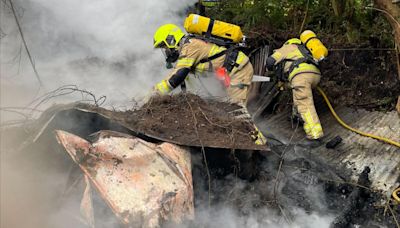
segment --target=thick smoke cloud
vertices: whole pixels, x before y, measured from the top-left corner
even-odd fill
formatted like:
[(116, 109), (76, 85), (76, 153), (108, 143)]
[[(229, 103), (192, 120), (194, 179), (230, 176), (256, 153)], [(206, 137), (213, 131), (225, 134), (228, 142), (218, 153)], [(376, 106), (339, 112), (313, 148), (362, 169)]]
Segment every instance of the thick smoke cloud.
[[(39, 84), (34, 74), (24, 47), (8, 0), (3, 0), (1, 4), (0, 41), (0, 71), (1, 87), (0, 106), (25, 106), (36, 96), (65, 85), (75, 85), (79, 88), (87, 90), (98, 96), (107, 95), (107, 106), (129, 108), (130, 100), (146, 95), (154, 83), (164, 77), (167, 72), (164, 68), (164, 60), (162, 54), (152, 48), (152, 36), (157, 27), (166, 23), (174, 23), (182, 25), (185, 8), (196, 1), (176, 0), (152, 0), (148, 1), (130, 0), (105, 0), (91, 1), (69, 0), (15, 0), (14, 5), (35, 64), (44, 85), (38, 93)], [(48, 163), (59, 168), (60, 164), (48, 154), (38, 157), (33, 149), (27, 162), (22, 167), (19, 161), (11, 163), (9, 159), (5, 159), (5, 155), (13, 152), (1, 148), (1, 180), (2, 226), (7, 227), (70, 227), (70, 221), (65, 221), (71, 210), (67, 203), (55, 211), (47, 204), (50, 198), (58, 202), (59, 195), (52, 190), (64, 187), (67, 173), (59, 172), (48, 172), (56, 168), (41, 163)], [(200, 208), (198, 214), (200, 220), (205, 222), (210, 227), (327, 227), (332, 218), (328, 216), (319, 216), (298, 210), (293, 222), (296, 226), (287, 225), (275, 211), (265, 209), (253, 211), (247, 216), (239, 215), (235, 210), (224, 205), (215, 207), (210, 210)], [(81, 99), (80, 94), (55, 98), (50, 102), (69, 102)], [(7, 116), (2, 112), (2, 121)], [(55, 153), (49, 149), (48, 153)], [(50, 210), (54, 214), (47, 214)], [(36, 170), (33, 174), (30, 170)]]
[[(165, 73), (163, 56), (160, 52), (152, 48), (153, 32), (161, 25), (167, 23), (175, 23), (182, 26), (184, 15), (184, 10), (196, 1), (175, 0), (159, 1), (103, 0), (94, 2), (73, 0), (65, 1), (30, 0), (18, 1), (14, 0), (14, 5), (35, 64), (44, 85), (40, 92), (51, 91), (63, 85), (71, 84), (92, 92), (97, 96), (107, 95), (107, 104), (112, 106), (125, 105), (134, 97), (144, 96), (154, 83), (164, 77)], [(8, 0), (1, 2), (1, 78), (2, 93), (1, 103), (3, 107), (18, 104), (26, 104), (36, 93), (39, 86), (22, 43)], [(20, 98), (18, 103), (15, 98)]]
[[(194, 0), (167, 0), (163, 1), (113, 0), (86, 1), (70, 0), (13, 0), (14, 6), (35, 65), (44, 86), (39, 91), (39, 85), (30, 63), (14, 18), (9, 0), (2, 0), (0, 6), (0, 107), (24, 107), (37, 97), (65, 85), (75, 85), (79, 88), (92, 92), (98, 98), (103, 95), (107, 96), (106, 106), (129, 108), (131, 99), (144, 96), (154, 83), (164, 77), (167, 72), (164, 68), (164, 58), (160, 51), (152, 49), (153, 34), (160, 25), (167, 23), (182, 25), (185, 9), (194, 3)], [(55, 189), (63, 189), (69, 172), (53, 172), (64, 164), (53, 157), (57, 152), (45, 144), (40, 150), (30, 149), (28, 158), (21, 160), (18, 156), (27, 157), (19, 152), (4, 147), (5, 142), (11, 139), (1, 132), (0, 171), (1, 227), (75, 227), (67, 217), (71, 214), (70, 205), (64, 204), (55, 211), (53, 203), (59, 203), (61, 197)], [(43, 110), (53, 103), (66, 103), (83, 99), (79, 93), (52, 98), (38, 108)], [(19, 119), (21, 116), (6, 112), (2, 108), (0, 119), (2, 123), (11, 119)], [(25, 135), (17, 136), (22, 142), (27, 139)], [(57, 153), (62, 157), (67, 154)], [(63, 167), (63, 171), (68, 170), (68, 167)]]
[(328, 228), (333, 220), (333, 217), (329, 215), (322, 215), (314, 212), (310, 214), (304, 212), (304, 210), (295, 208), (291, 210), (293, 219), (289, 221), (287, 221), (275, 211), (267, 209), (261, 209), (252, 211), (250, 214), (244, 216), (239, 215), (234, 209), (225, 206), (223, 207), (215, 207), (210, 210), (197, 212), (198, 220), (208, 221), (198, 227), (208, 227), (212, 228), (225, 227), (237, 228), (244, 227), (259, 228), (263, 227), (274, 228)]

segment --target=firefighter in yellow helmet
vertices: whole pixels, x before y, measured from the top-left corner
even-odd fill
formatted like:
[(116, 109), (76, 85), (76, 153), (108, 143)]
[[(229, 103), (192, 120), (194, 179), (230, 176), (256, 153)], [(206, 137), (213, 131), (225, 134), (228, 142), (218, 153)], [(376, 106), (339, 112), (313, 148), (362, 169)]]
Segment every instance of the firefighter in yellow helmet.
[[(320, 51), (318, 48), (318, 52), (315, 57), (301, 40), (296, 38), (292, 38), (285, 42), (281, 48), (274, 50), (274, 52), (271, 56), (267, 58), (267, 67), (269, 71), (276, 70), (280, 78), (280, 80), (288, 82), (293, 94), (294, 112), (300, 115), (301, 119), (304, 123), (303, 127), (306, 134), (307, 141), (303, 144), (312, 147), (321, 145), (320, 139), (324, 135), (321, 124), (314, 105), (312, 89), (318, 85), (321, 77), (321, 73), (318, 67), (318, 62), (326, 56), (327, 56), (327, 49), (322, 48)], [(302, 35), (307, 34), (312, 31), (307, 30)]]
[[(253, 75), (253, 68), (247, 56), (242, 52), (236, 49), (229, 49), (201, 39), (190, 36), (186, 36), (179, 27), (173, 24), (167, 24), (158, 28), (154, 35), (154, 48), (161, 48), (166, 57), (167, 65), (172, 67), (172, 63), (176, 62), (174, 69), (170, 72), (166, 78), (155, 85), (154, 90), (161, 95), (168, 94), (177, 87), (185, 83), (185, 80), (189, 73), (200, 75), (210, 72), (214, 72), (219, 79), (223, 81), (230, 101), (241, 105), (247, 114), (246, 103), (250, 85)], [(255, 140), (255, 142), (262, 145), (266, 143), (266, 139), (259, 130)]]

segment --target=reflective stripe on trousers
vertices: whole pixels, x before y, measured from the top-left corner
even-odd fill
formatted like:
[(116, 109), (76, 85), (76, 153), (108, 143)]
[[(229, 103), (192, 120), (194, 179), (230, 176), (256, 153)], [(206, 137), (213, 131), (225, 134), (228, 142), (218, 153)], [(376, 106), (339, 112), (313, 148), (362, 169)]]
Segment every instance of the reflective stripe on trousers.
[(315, 139), (321, 138), (323, 134), (322, 129), (322, 127), (318, 119), (318, 122), (315, 121), (312, 116), (310, 111), (305, 112), (307, 113), (301, 114), (301, 115), (304, 121), (304, 127), (303, 125), (304, 130), (308, 137), (308, 138)]
[(323, 137), (323, 132), (318, 115), (315, 109), (313, 98), (312, 89), (314, 87), (319, 83), (320, 79), (320, 75), (311, 73), (302, 73), (293, 78), (291, 82), (291, 86), (293, 93), (293, 99), (294, 105), (298, 112), (301, 116), (304, 122), (303, 127), (308, 139), (317, 139)]

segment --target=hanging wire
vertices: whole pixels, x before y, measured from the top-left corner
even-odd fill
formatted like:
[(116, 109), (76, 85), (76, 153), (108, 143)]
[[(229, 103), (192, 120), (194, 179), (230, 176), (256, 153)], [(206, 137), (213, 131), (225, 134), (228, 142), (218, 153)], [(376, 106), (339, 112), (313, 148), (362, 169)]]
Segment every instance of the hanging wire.
[(64, 85), (52, 91), (46, 93), (30, 102), (27, 106), (23, 107), (0, 107), (0, 112), (6, 112), (18, 114), (24, 118), (20, 119), (16, 119), (0, 123), (0, 128), (18, 125), (22, 125), (28, 121), (33, 119), (35, 113), (39, 113), (43, 111), (38, 108), (43, 105), (52, 99), (54, 99), (62, 96), (69, 95), (75, 93), (81, 93), (81, 98), (78, 102), (85, 103), (89, 102), (92, 103), (97, 107), (103, 105), (106, 100), (106, 96), (101, 96), (98, 98), (91, 92), (83, 89), (79, 89), (76, 85)]
[(37, 71), (32, 57), (28, 47), (19, 21), (13, 4), (12, 0), (9, 0), (11, 8), (13, 14), (18, 28), (26, 51), (27, 53), (31, 64), (36, 77), (40, 85), (40, 87), (43, 87), (43, 84)]

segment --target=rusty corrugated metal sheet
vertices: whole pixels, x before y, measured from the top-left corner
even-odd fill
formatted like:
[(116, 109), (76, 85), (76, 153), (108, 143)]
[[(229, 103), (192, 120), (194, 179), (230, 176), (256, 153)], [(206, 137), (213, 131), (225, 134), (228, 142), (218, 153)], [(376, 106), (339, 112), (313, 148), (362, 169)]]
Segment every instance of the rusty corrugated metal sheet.
[[(179, 223), (186, 219), (192, 219), (194, 215), (193, 196), (193, 191), (190, 155), (189, 151), (181, 147), (168, 143), (158, 145), (146, 142), (138, 138), (120, 133), (107, 131), (100, 131), (95, 142), (91, 143), (77, 136), (64, 131), (56, 131), (57, 139), (64, 147), (71, 157), (79, 166), (121, 222), (128, 227), (137, 227), (139, 222), (142, 227), (158, 227), (164, 220)], [(90, 217), (90, 206), (86, 205), (85, 210), (86, 217)]]
[[(324, 130), (326, 136), (324, 140), (326, 142), (338, 135), (342, 137), (343, 141), (334, 149), (328, 149), (323, 146), (317, 148), (310, 151), (312, 155), (322, 159), (332, 166), (338, 169), (343, 168), (351, 172), (352, 179), (356, 180), (359, 173), (361, 173), (365, 165), (371, 168), (370, 178), (372, 181), (372, 187), (386, 192), (390, 192), (399, 185), (400, 169), (400, 149), (394, 146), (381, 142), (377, 140), (361, 136), (342, 127), (332, 116), (328, 110), (322, 110), (320, 117)], [(348, 124), (353, 127), (362, 131), (391, 139), (398, 142), (400, 141), (400, 117), (396, 111), (388, 112), (372, 112), (364, 110), (358, 110), (342, 107), (336, 110), (339, 116)], [(292, 136), (294, 131), (288, 118), (289, 114), (285, 113), (269, 117), (265, 120), (259, 120), (261, 129), (273, 134), (281, 141), (287, 143)], [(292, 140), (292, 144), (305, 138), (305, 135), (301, 127), (299, 127)]]

